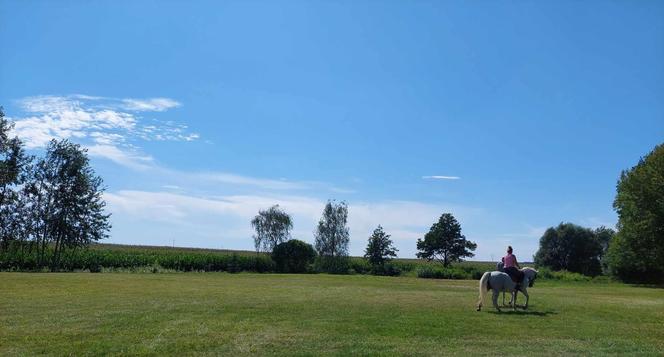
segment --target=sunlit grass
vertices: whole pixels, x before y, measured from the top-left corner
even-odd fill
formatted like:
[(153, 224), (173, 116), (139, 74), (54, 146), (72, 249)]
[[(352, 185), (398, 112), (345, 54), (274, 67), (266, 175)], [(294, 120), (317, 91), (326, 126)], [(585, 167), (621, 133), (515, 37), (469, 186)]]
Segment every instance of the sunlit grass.
[(203, 273), (157, 274), (100, 274), (78, 273), (48, 274), (0, 273), (0, 355), (167, 354), (207, 353), (232, 355), (253, 353), (291, 355), (346, 354), (514, 354), (518, 355), (636, 353), (657, 354), (664, 350), (664, 289), (640, 288), (620, 284), (540, 283), (531, 288), (530, 311), (496, 313), (490, 308), (476, 313), (477, 281), (447, 281), (398, 277), (303, 275)]

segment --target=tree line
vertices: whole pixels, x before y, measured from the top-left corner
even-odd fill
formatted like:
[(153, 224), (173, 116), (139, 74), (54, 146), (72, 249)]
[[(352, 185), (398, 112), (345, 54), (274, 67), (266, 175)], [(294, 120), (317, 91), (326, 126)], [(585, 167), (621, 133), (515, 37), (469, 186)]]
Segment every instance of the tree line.
[(534, 259), (537, 264), (559, 270), (567, 270), (588, 275), (608, 274), (627, 282), (654, 283), (664, 282), (664, 144), (660, 144), (644, 157), (632, 168), (622, 171), (616, 186), (616, 196), (612, 205), (618, 215), (617, 231), (604, 227), (594, 230), (569, 223), (562, 223), (556, 227), (549, 228), (540, 239), (540, 247)]
[[(265, 252), (271, 254), (279, 272), (306, 272), (308, 266), (315, 262), (317, 265), (316, 270), (334, 273), (344, 273), (347, 269), (349, 245), (350, 239), (347, 225), (348, 207), (346, 203), (329, 200), (325, 206), (314, 233), (314, 245), (295, 239), (291, 239), (290, 232), (293, 226), (291, 217), (276, 204), (266, 210), (261, 210), (250, 223), (256, 232), (253, 236), (256, 253)], [(477, 244), (467, 240), (461, 233), (461, 226), (451, 213), (444, 213), (425, 236), (417, 241), (418, 257), (431, 261), (438, 261), (446, 267), (467, 257), (472, 257)], [(398, 275), (396, 268), (389, 263), (397, 255), (398, 249), (395, 248), (390, 236), (379, 224), (368, 239), (364, 257), (371, 266), (371, 273), (379, 275)]]
[(109, 215), (104, 212), (105, 203), (102, 197), (103, 190), (102, 179), (96, 175), (90, 164), (85, 150), (78, 145), (65, 140), (53, 140), (48, 144), (44, 156), (38, 157), (27, 154), (21, 139), (9, 136), (13, 125), (6, 118), (0, 106), (0, 251), (15, 251), (19, 254), (37, 254), (37, 267), (47, 267), (54, 271), (59, 270), (59, 263), (63, 254), (107, 237), (110, 228)]
[[(535, 265), (556, 270), (564, 270), (590, 276), (603, 274), (613, 276), (628, 282), (664, 282), (664, 143), (640, 160), (636, 166), (621, 173), (613, 206), (619, 217), (617, 231), (603, 226), (595, 229), (587, 228), (571, 223), (561, 223), (557, 226), (548, 228), (540, 238), (538, 250), (534, 257)], [(297, 250), (310, 261), (317, 259), (326, 271), (343, 271), (343, 262), (348, 253), (349, 231), (346, 225), (348, 209), (344, 202), (329, 201), (326, 205), (315, 232), (315, 248), (305, 242), (289, 243), (292, 221), (289, 215), (276, 206), (260, 212), (252, 222), (256, 232), (254, 236), (256, 249), (271, 252), (281, 245), (294, 245), (287, 249), (280, 249), (273, 256), (274, 260), (282, 259)], [(461, 226), (452, 214), (444, 213), (423, 238), (417, 240), (417, 257), (431, 261), (437, 261), (446, 267), (467, 257), (472, 257), (477, 244), (468, 240), (461, 233)], [(368, 240), (364, 256), (377, 274), (384, 274), (389, 271), (389, 261), (396, 256), (397, 251), (388, 235), (379, 224)]]

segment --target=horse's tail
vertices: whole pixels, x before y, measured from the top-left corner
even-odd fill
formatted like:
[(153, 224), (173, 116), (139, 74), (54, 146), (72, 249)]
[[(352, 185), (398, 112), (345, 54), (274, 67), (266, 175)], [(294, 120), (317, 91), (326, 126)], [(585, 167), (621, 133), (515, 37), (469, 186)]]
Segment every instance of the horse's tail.
[(477, 310), (480, 311), (487, 292), (488, 292), (488, 284), (489, 278), (491, 274), (490, 272), (485, 272), (482, 276), (479, 282), (479, 297), (478, 306)]

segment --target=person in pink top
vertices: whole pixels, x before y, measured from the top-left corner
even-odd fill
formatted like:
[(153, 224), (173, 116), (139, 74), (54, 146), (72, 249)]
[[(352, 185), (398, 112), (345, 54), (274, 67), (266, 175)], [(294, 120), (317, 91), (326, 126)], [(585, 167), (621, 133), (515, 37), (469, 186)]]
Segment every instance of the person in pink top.
[(514, 281), (518, 283), (521, 279), (523, 273), (519, 270), (520, 268), (515, 255), (513, 255), (513, 250), (511, 246), (508, 246), (507, 255), (503, 258), (504, 268), (504, 272), (508, 274), (512, 279)]

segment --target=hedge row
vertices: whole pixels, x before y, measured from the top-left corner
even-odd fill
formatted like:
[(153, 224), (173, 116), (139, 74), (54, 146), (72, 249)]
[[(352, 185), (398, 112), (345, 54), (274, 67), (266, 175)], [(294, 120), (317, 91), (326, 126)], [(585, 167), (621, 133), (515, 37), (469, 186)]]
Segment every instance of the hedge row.
[(421, 278), (444, 279), (463, 279), (468, 280), (470, 279), (479, 280), (485, 271), (473, 266), (461, 267), (447, 267), (447, 268), (429, 265), (422, 265), (417, 267), (416, 271), (417, 277)]
[[(66, 252), (62, 257), (58, 270), (65, 271), (82, 270), (99, 271), (103, 268), (130, 269), (152, 266), (179, 271), (215, 271), (238, 272), (242, 271), (263, 272), (274, 272), (274, 263), (268, 255), (247, 255), (229, 254), (199, 253), (135, 251), (83, 249), (75, 251)], [(13, 251), (0, 253), (0, 270), (21, 270), (26, 271), (43, 269), (38, 264), (38, 256), (36, 251), (30, 252)], [(46, 253), (46, 261), (50, 261), (51, 251)]]
[[(276, 272), (276, 266), (270, 256), (265, 254), (240, 254), (228, 252), (201, 251), (186, 249), (150, 249), (97, 247), (93, 249), (82, 249), (64, 252), (58, 270), (63, 271), (88, 270), (95, 273), (104, 270), (156, 271), (207, 272)], [(343, 259), (327, 259), (319, 257), (306, 271), (311, 272), (324, 272), (340, 274), (369, 274), (394, 276), (412, 273), (420, 278), (445, 279), (480, 279), (484, 272), (492, 269), (486, 263), (466, 263), (446, 268), (436, 264), (407, 260), (394, 260), (381, 267), (373, 268), (364, 258), (354, 257)], [(48, 268), (39, 266), (37, 250), (24, 248), (0, 251), (0, 271), (38, 271)], [(604, 277), (591, 278), (580, 274), (563, 271), (552, 271), (542, 267), (538, 278), (549, 280), (591, 282), (603, 282), (611, 279)], [(50, 262), (52, 251), (46, 251), (45, 261)]]

